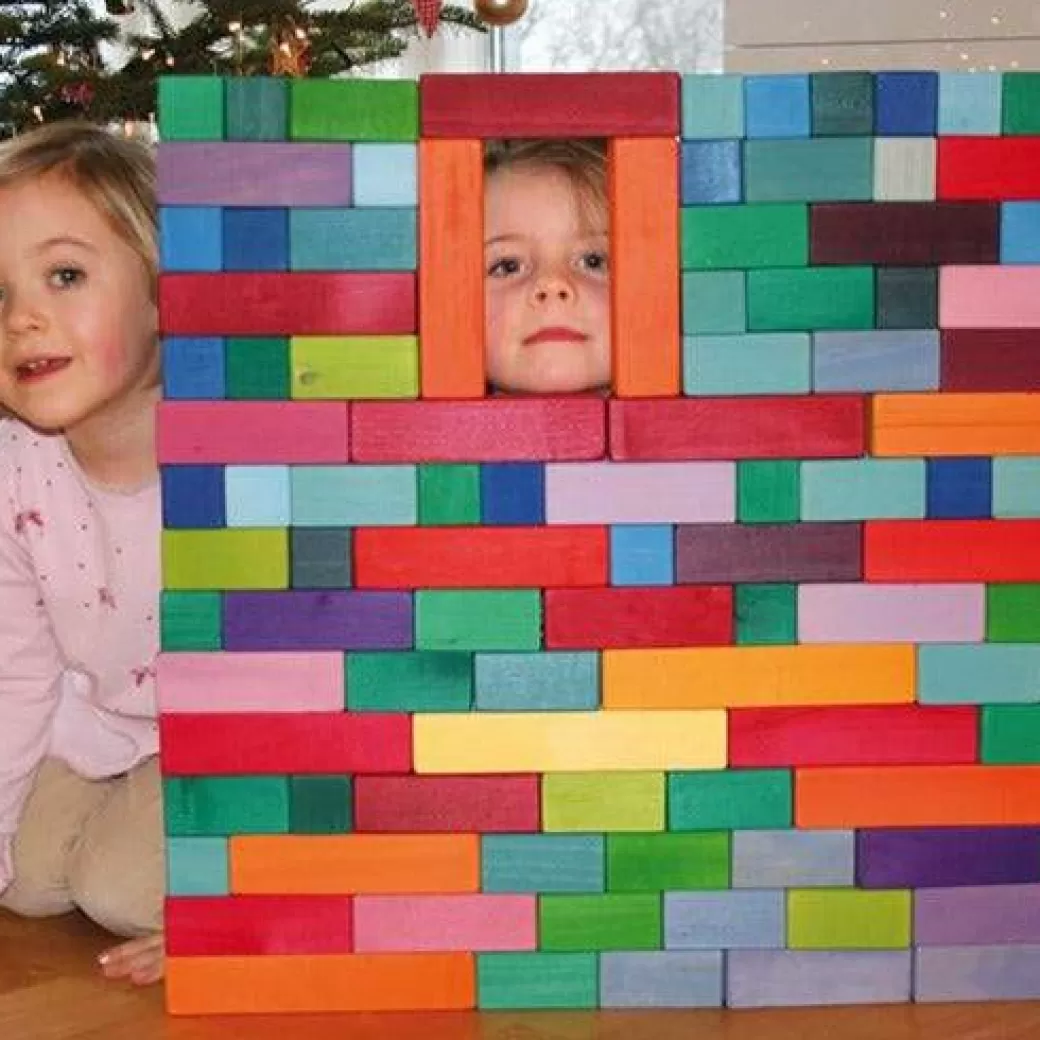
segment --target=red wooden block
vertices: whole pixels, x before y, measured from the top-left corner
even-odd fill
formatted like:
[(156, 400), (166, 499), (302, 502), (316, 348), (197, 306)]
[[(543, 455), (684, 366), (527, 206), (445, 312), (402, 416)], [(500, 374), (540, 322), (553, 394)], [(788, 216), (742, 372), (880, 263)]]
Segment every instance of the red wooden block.
[(973, 707), (855, 706), (836, 708), (806, 708), (736, 709), (728, 714), (729, 766), (758, 767), (970, 763), (978, 759), (978, 709)]
[(359, 832), (478, 832), (536, 832), (540, 826), (540, 778), (533, 775), (510, 775), (506, 776), (431, 776), (357, 777), (354, 789), (355, 830)]
[(866, 450), (865, 398), (855, 395), (817, 395), (784, 397), (701, 398), (610, 401), (610, 457), (621, 460), (658, 461), (712, 459), (860, 457)]
[(411, 768), (411, 718), (405, 714), (353, 713), (165, 714), (160, 719), (163, 770), (166, 775), (189, 775), (389, 773), (406, 771)]
[(939, 137), (938, 142), (938, 169), (937, 196), (942, 199), (1034, 200), (1040, 198), (1040, 137), (1015, 136), (1011, 137)]
[(169, 956), (309, 954), (345, 953), (352, 951), (352, 899), (348, 897), (281, 895), (238, 895), (227, 897), (172, 897), (166, 899), (164, 923), (166, 951)]
[(1004, 519), (999, 520), (882, 520), (866, 522), (864, 533), (864, 578), (869, 581), (930, 582), (1040, 582), (1040, 519)]
[(429, 75), (422, 77), (420, 92), (422, 131), (423, 137), (476, 138), (533, 138), (675, 136), (679, 134), (680, 78), (670, 72), (617, 72), (567, 75), (549, 74), (476, 75), (458, 74)]
[(552, 527), (360, 528), (354, 534), (354, 584), (360, 588), (406, 589), (460, 587), (491, 587), (602, 586), (608, 584), (608, 532), (606, 527)]
[(499, 398), (474, 401), (362, 402), (352, 407), (351, 422), (352, 461), (365, 463), (472, 462), (589, 460), (603, 458), (605, 448), (606, 401), (592, 397)]
[(941, 370), (940, 385), (943, 390), (978, 392), (1030, 391), (1040, 390), (1040, 334), (1034, 329), (946, 329), (941, 332)]
[(236, 336), (409, 334), (417, 331), (416, 276), (412, 272), (349, 273), (276, 273), (164, 274), (159, 283), (160, 328), (168, 335)]
[(548, 589), (545, 594), (545, 642), (548, 649), (643, 648), (731, 644), (733, 640), (733, 596), (731, 587), (702, 585), (685, 587), (577, 589)]

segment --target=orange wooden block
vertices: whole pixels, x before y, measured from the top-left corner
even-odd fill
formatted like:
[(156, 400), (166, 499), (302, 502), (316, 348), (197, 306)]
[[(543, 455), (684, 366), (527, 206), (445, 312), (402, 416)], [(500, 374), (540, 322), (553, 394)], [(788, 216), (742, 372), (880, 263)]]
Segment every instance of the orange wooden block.
[(1018, 825), (1040, 825), (1040, 766), (961, 766), (847, 767), (796, 770), (795, 795), (796, 826), (804, 828), (841, 828)]
[(613, 384), (617, 397), (675, 396), (681, 392), (678, 145), (673, 138), (624, 139), (611, 140), (609, 157), (611, 210), (610, 215), (612, 302)]
[(167, 958), (166, 968), (167, 1009), (174, 1015), (303, 1012), (347, 1012), (425, 1010), (464, 1010), (476, 1006), (475, 964), (471, 953), (418, 953), (414, 954), (367, 954), (316, 956), (252, 956)]
[(351, 834), (323, 836), (233, 836), (228, 843), (232, 894), (341, 894), (450, 893), (473, 892), (479, 889), (479, 837), (473, 834), (429, 835), (368, 835)]
[(480, 140), (422, 140), (419, 145), (420, 205), (419, 216), (420, 250), (419, 277), (421, 362), (420, 391), (424, 398), (473, 398), (485, 395), (483, 237), (483, 152)]

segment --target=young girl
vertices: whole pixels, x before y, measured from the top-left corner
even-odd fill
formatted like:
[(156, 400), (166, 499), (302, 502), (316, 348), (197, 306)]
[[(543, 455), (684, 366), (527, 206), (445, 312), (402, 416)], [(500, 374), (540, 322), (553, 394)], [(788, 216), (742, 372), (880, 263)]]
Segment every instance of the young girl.
[(485, 268), (486, 366), (489, 383), (498, 391), (516, 393), (564, 393), (608, 389), (611, 379), (607, 181), (604, 144), (576, 139), (494, 143), (487, 150), (485, 164)]
[(104, 973), (146, 984), (162, 976), (162, 842), (153, 679), (157, 640), (159, 494), (154, 454), (153, 411), (158, 392), (154, 176), (151, 158), (144, 148), (81, 122), (51, 125), (0, 146), (0, 406), (14, 417), (0, 421), (0, 906), (27, 917), (60, 914), (78, 907), (111, 932), (136, 939), (114, 947), (100, 957)]

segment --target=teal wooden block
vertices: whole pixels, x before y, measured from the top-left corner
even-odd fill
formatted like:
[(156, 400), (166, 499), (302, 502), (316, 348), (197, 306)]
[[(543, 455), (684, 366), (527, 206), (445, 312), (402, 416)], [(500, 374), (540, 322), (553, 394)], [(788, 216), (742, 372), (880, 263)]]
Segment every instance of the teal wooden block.
[(225, 482), (226, 522), (228, 527), (287, 527), (291, 522), (291, 500), (289, 466), (228, 466), (225, 470)]
[(417, 162), (417, 148), (414, 144), (374, 143), (360, 143), (353, 146), (351, 153), (353, 204), (358, 207), (416, 207), (418, 203)]
[(668, 775), (668, 829), (674, 831), (776, 829), (793, 826), (793, 778), (790, 770), (778, 769), (731, 769), (722, 771), (675, 772)]
[(918, 652), (918, 698), (922, 703), (941, 704), (1019, 704), (1036, 703), (1040, 698), (1040, 644), (980, 643), (976, 644), (932, 644), (920, 646)]
[(411, 271), (417, 267), (417, 214), (414, 208), (375, 208), (369, 209), (312, 208), (290, 210), (290, 268), (299, 271)]
[(281, 141), (286, 139), (288, 132), (289, 93), (287, 80), (280, 77), (250, 76), (236, 76), (228, 79), (225, 88), (225, 108), (226, 138), (230, 141)]
[(481, 891), (504, 893), (537, 893), (604, 892), (606, 888), (606, 864), (605, 841), (602, 835), (566, 835), (527, 834), (521, 835), (486, 835), (481, 837)]
[(803, 331), (857, 329), (867, 330), (874, 327), (875, 286), (873, 269), (868, 267), (811, 268), (754, 270), (747, 273), (747, 325), (751, 331)]
[(504, 1010), (595, 1009), (598, 1005), (598, 956), (590, 953), (489, 953), (476, 955), (477, 983), (477, 1005), (480, 1010)]
[(183, 75), (159, 77), (157, 106), (159, 138), (164, 141), (182, 140), (217, 141), (224, 139), (225, 125), (224, 80), (218, 77)]
[(690, 140), (714, 140), (742, 138), (744, 134), (744, 96), (743, 77), (739, 75), (705, 75), (684, 75), (682, 82), (682, 138)]
[(790, 202), (871, 201), (873, 192), (873, 140), (867, 136), (783, 140), (749, 140), (744, 145), (745, 196), (747, 202)]
[(416, 647), (421, 650), (498, 651), (534, 651), (542, 648), (542, 596), (538, 590), (526, 589), (463, 590), (419, 590), (415, 595), (415, 633)]
[(290, 777), (290, 831), (294, 834), (339, 834), (351, 832), (353, 823), (353, 783), (351, 777), (335, 775), (302, 775)]
[(473, 687), (473, 655), (468, 653), (356, 652), (346, 654), (346, 700), (348, 709), (354, 711), (427, 712), (469, 711), (472, 705)]
[(1002, 131), (1002, 73), (983, 73), (939, 72), (938, 128), (940, 135), (1000, 135)]
[(697, 334), (739, 333), (747, 331), (746, 286), (746, 274), (741, 271), (708, 271), (704, 272), (684, 272), (683, 277), (683, 332), (688, 335)]
[(808, 263), (809, 251), (808, 241), (809, 215), (808, 207), (801, 204), (721, 205), (687, 206), (681, 210), (682, 260), (684, 269), (724, 269), (803, 266)]
[(594, 710), (600, 705), (600, 667), (599, 654), (592, 652), (546, 652), (530, 654), (504, 653), (475, 655), (475, 703), (478, 710), (509, 711)]
[(845, 71), (812, 74), (811, 79), (812, 111), (812, 132), (814, 136), (871, 136), (874, 131), (874, 92), (873, 75), (868, 72)]
[(878, 459), (865, 458), (846, 460), (807, 460), (801, 464), (801, 517), (803, 521), (852, 521), (883, 518), (923, 518), (926, 510), (926, 465), (923, 459)]
[(1040, 516), (1040, 456), (1016, 456), (1012, 457), (996, 457), (993, 461), (993, 516), (1003, 518)]
[(165, 849), (167, 893), (172, 896), (223, 896), (229, 894), (228, 840), (224, 837), (168, 837), (166, 841)]
[(172, 836), (215, 836), (241, 833), (268, 834), (287, 833), (289, 820), (289, 794), (287, 778), (283, 776), (196, 776), (192, 777), (165, 777), (163, 781), (163, 807), (166, 833)]
[(812, 378), (811, 340), (808, 333), (723, 335), (685, 337), (683, 349), (683, 379), (684, 393), (689, 395), (803, 394), (810, 391)]
[(353, 466), (294, 466), (291, 472), (292, 518), (293, 525), (310, 527), (411, 525), (417, 522), (417, 484), (416, 467), (411, 465), (370, 466), (357, 465)]

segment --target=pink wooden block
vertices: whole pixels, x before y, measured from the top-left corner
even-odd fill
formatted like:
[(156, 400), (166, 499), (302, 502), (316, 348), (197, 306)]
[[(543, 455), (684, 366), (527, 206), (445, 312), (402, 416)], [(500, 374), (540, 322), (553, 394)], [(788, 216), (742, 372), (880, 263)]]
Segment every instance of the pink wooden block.
[(185, 652), (161, 654), (157, 667), (157, 684), (160, 709), (167, 712), (216, 713), (340, 711), (345, 705), (343, 655), (338, 653), (307, 653), (251, 652), (193, 653)]
[(537, 941), (537, 897), (532, 895), (477, 895), (391, 896), (360, 896), (355, 899), (354, 935), (355, 949), (359, 952), (510, 951), (535, 950)]
[(940, 327), (944, 328), (987, 329), (1040, 328), (1040, 265), (1008, 265), (970, 266), (946, 266), (940, 270), (939, 292)]
[(682, 523), (713, 522), (731, 522), (735, 521), (736, 468), (733, 462), (671, 462), (649, 463), (599, 462), (595, 463), (551, 464), (546, 467), (546, 517), (549, 524)]
[(980, 642), (984, 637), (985, 613), (985, 587), (980, 584), (887, 584), (803, 584), (798, 588), (798, 638), (801, 643)]

